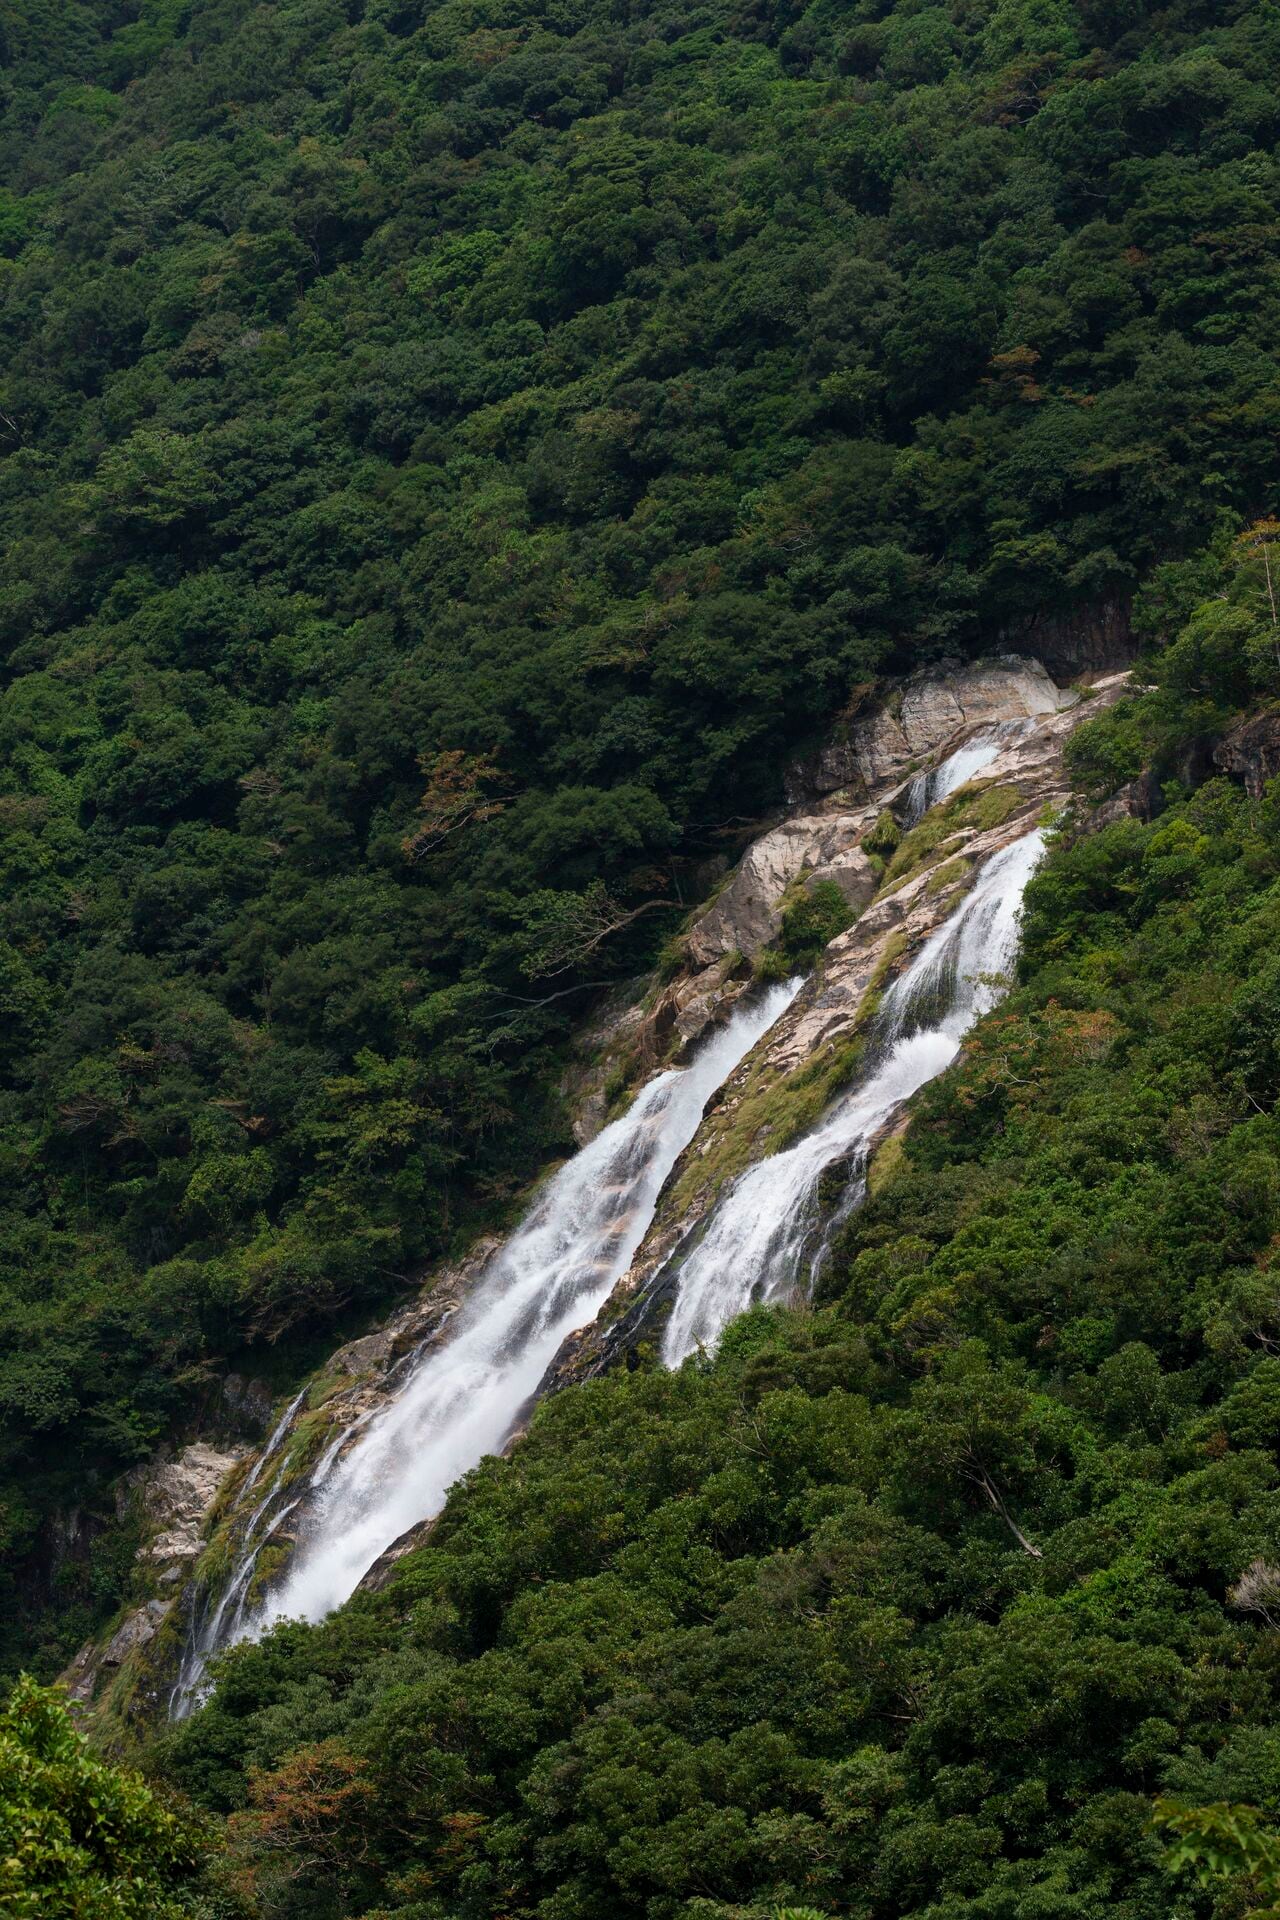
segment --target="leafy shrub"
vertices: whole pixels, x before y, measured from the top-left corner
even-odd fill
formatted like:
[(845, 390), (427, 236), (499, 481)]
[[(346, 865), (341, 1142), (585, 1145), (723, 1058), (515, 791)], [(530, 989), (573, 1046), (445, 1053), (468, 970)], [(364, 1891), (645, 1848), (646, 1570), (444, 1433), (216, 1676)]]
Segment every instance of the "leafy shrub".
[(189, 1912), (203, 1836), (192, 1818), (166, 1804), (137, 1774), (111, 1766), (91, 1753), (71, 1724), (61, 1697), (23, 1676), (12, 1689), (0, 1712), (0, 1909), (21, 1920), (175, 1920)]

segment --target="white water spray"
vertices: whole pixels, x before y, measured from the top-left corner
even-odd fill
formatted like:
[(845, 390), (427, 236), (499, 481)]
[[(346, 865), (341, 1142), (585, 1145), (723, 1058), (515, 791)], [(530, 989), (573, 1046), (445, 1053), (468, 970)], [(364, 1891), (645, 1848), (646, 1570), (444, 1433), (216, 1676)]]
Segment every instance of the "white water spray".
[(244, 1601), (257, 1555), (284, 1514), (258, 1532), (262, 1508), (255, 1513), (237, 1568), (206, 1630), (195, 1633), (170, 1710), (179, 1718), (199, 1701), (204, 1668), (213, 1653), (241, 1638), (257, 1638), (278, 1619), (298, 1616), (317, 1621), (348, 1598), (372, 1563), (404, 1532), (438, 1511), (451, 1484), (506, 1441), (566, 1336), (591, 1321), (629, 1264), (652, 1218), (661, 1186), (700, 1122), (706, 1101), (788, 1006), (801, 985), (794, 979), (739, 1008), (684, 1069), (664, 1071), (641, 1090), (629, 1110), (554, 1175), (511, 1240), (496, 1254), (442, 1340), (409, 1367), (397, 1396), (374, 1416), (357, 1422), (326, 1453), (311, 1476), (307, 1514), (288, 1573), (262, 1606), (246, 1616)]
[[(276, 1513), (264, 1530), (263, 1521), (284, 1477), (285, 1461), (281, 1459), (275, 1475), (245, 1524), (240, 1537), (240, 1557), (216, 1605), (199, 1614), (197, 1589), (191, 1589), (192, 1612), (184, 1652), (168, 1704), (171, 1717), (182, 1718), (198, 1700), (200, 1683), (208, 1660), (220, 1645), (233, 1639), (244, 1617), (247, 1591), (263, 1545), (291, 1509)], [(267, 1467), (280, 1453), (308, 1390), (304, 1387), (286, 1407), (239, 1493), (238, 1502), (243, 1505)]]
[(968, 896), (885, 994), (872, 1034), (870, 1071), (810, 1135), (743, 1172), (723, 1194), (703, 1234), (679, 1266), (677, 1298), (664, 1336), (663, 1360), (673, 1368), (698, 1349), (713, 1351), (728, 1323), (756, 1302), (785, 1300), (816, 1267), (815, 1244), (819, 1223), (818, 1188), (823, 1170), (840, 1160), (852, 1164), (855, 1202), (861, 1195), (860, 1180), (870, 1146), (892, 1115), (921, 1087), (950, 1066), (969, 1027), (1000, 998), (1003, 978), (1016, 954), (1022, 894), (1043, 852), (1043, 836), (1036, 830), (988, 858)]

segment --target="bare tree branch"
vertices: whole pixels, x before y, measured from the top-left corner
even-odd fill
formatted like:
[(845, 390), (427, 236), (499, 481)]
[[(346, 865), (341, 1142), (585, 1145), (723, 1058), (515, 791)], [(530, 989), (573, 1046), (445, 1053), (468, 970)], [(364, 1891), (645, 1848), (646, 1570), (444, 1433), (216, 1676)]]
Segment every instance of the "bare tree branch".
[(1042, 1559), (1042, 1550), (1030, 1542), (1012, 1517), (999, 1491), (982, 1462), (971, 1454), (965, 1473), (967, 1477), (981, 1489), (993, 1509), (1012, 1534), (1024, 1552), (1035, 1559)]

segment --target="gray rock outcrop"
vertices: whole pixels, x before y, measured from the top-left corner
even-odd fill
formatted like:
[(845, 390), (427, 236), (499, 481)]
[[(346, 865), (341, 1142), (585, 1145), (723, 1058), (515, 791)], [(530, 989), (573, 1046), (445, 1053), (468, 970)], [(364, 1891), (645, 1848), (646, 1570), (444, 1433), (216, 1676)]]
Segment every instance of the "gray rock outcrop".
[(244, 1445), (222, 1450), (198, 1441), (183, 1449), (174, 1459), (144, 1466), (125, 1476), (116, 1497), (121, 1516), (132, 1503), (139, 1503), (153, 1531), (139, 1556), (162, 1585), (172, 1585), (183, 1577), (203, 1548), (203, 1526), (227, 1476), (249, 1451)]
[(832, 880), (855, 909), (862, 909), (877, 887), (874, 871), (857, 841), (869, 822), (865, 810), (852, 815), (826, 814), (792, 817), (759, 837), (743, 857), (712, 907), (695, 921), (686, 938), (689, 957), (701, 969), (734, 952), (751, 958), (776, 937), (780, 929), (782, 904), (789, 889), (799, 881)]
[[(1001, 798), (995, 825), (974, 824), (929, 838), (922, 861), (895, 883), (891, 867), (883, 888), (850, 929), (830, 942), (816, 970), (789, 1008), (723, 1085), (670, 1176), (645, 1240), (594, 1326), (572, 1335), (547, 1376), (546, 1391), (602, 1371), (641, 1335), (665, 1297), (664, 1280), (672, 1256), (706, 1218), (727, 1178), (789, 1140), (778, 1128), (786, 1113), (785, 1090), (830, 1064), (835, 1092), (844, 1049), (854, 1043), (871, 998), (949, 915), (983, 862), (1071, 800), (1062, 754), (1065, 740), (1085, 713), (1095, 713), (1121, 695), (1129, 677), (1121, 674), (1100, 681), (1088, 703), (1059, 702), (1036, 715), (1034, 725), (1016, 731), (974, 785)], [(849, 832), (859, 818), (875, 817), (875, 806), (862, 815), (829, 816)], [(1011, 697), (1023, 699), (1029, 682), (1018, 676)], [(1022, 712), (993, 715), (988, 710), (983, 720), (1028, 717)], [(889, 789), (880, 789), (877, 806), (892, 797)]]
[(1137, 641), (1132, 628), (1130, 595), (1117, 591), (1057, 612), (1042, 614), (1005, 634), (1006, 643), (1039, 659), (1057, 679), (1064, 681), (1086, 674), (1110, 674), (1130, 666), (1137, 657)]
[(904, 780), (926, 759), (946, 750), (952, 741), (987, 724), (1020, 719), (1036, 719), (1073, 707), (1080, 695), (1058, 687), (1039, 660), (1012, 653), (951, 670), (925, 670), (905, 680), (897, 700), (865, 718), (857, 718), (816, 752), (787, 771), (786, 790), (790, 804), (807, 806), (839, 796), (862, 802)]
[(1268, 782), (1280, 774), (1280, 710), (1256, 715), (1230, 729), (1213, 750), (1213, 762), (1222, 771), (1242, 780), (1251, 799), (1260, 799)]
[(148, 1533), (136, 1559), (142, 1580), (170, 1590), (167, 1596), (157, 1594), (127, 1612), (104, 1643), (93, 1640), (82, 1647), (62, 1677), (72, 1701), (83, 1708), (93, 1701), (104, 1679), (115, 1674), (148, 1646), (173, 1611), (178, 1586), (188, 1577), (204, 1545), (204, 1528), (230, 1473), (242, 1462), (249, 1450), (243, 1445), (222, 1450), (198, 1441), (183, 1449), (177, 1456), (144, 1465), (125, 1476), (117, 1490), (116, 1503), (120, 1519), (140, 1511)]
[(83, 1647), (62, 1677), (69, 1699), (79, 1708), (90, 1704), (104, 1678), (118, 1671), (130, 1659), (148, 1646), (172, 1611), (172, 1601), (153, 1598), (126, 1614), (104, 1646), (91, 1641)]

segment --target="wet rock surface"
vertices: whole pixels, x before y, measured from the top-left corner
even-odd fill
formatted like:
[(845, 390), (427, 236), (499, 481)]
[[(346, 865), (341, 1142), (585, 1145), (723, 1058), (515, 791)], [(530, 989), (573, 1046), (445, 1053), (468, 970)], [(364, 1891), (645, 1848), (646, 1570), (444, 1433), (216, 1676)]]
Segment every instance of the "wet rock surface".
[(231, 1421), (236, 1428), (255, 1437), (265, 1436), (271, 1425), (272, 1395), (263, 1381), (247, 1379), (234, 1372), (226, 1376), (221, 1385), (221, 1399)]
[[(672, 1290), (671, 1256), (696, 1233), (717, 1199), (725, 1177), (725, 1143), (731, 1141), (730, 1174), (787, 1141), (775, 1134), (776, 1091), (827, 1063), (838, 1073), (843, 1050), (854, 1044), (872, 997), (950, 914), (982, 863), (1068, 803), (1071, 795), (1063, 763), (1063, 744), (1080, 720), (1120, 697), (1129, 682), (1126, 673), (1099, 680), (1087, 701), (1061, 701), (1032, 717), (1021, 711), (984, 714), (984, 721), (1022, 719), (1030, 721), (983, 770), (972, 789), (998, 791), (1006, 800), (998, 824), (940, 837), (921, 866), (894, 885), (891, 878), (853, 927), (830, 943), (811, 979), (762, 1041), (727, 1080), (672, 1174), (635, 1260), (592, 1327), (579, 1330), (563, 1348), (543, 1384), (548, 1391), (604, 1370), (643, 1337)], [(836, 816), (849, 832), (890, 802), (896, 789), (883, 789), (864, 813)], [(1037, 687), (1036, 678), (1018, 675), (1010, 683), (1010, 698), (1021, 704)]]
[(834, 796), (865, 802), (880, 795), (882, 805), (893, 789), (929, 759), (947, 751), (958, 738), (987, 724), (1055, 714), (1075, 705), (1080, 695), (1058, 687), (1039, 660), (1011, 653), (950, 671), (924, 671), (907, 679), (895, 700), (874, 714), (852, 721), (845, 731), (787, 772), (786, 795), (792, 805), (834, 804)]
[(82, 1708), (90, 1704), (105, 1678), (117, 1672), (129, 1659), (147, 1647), (172, 1611), (172, 1601), (155, 1598), (127, 1613), (104, 1646), (89, 1641), (62, 1676), (70, 1701)]

